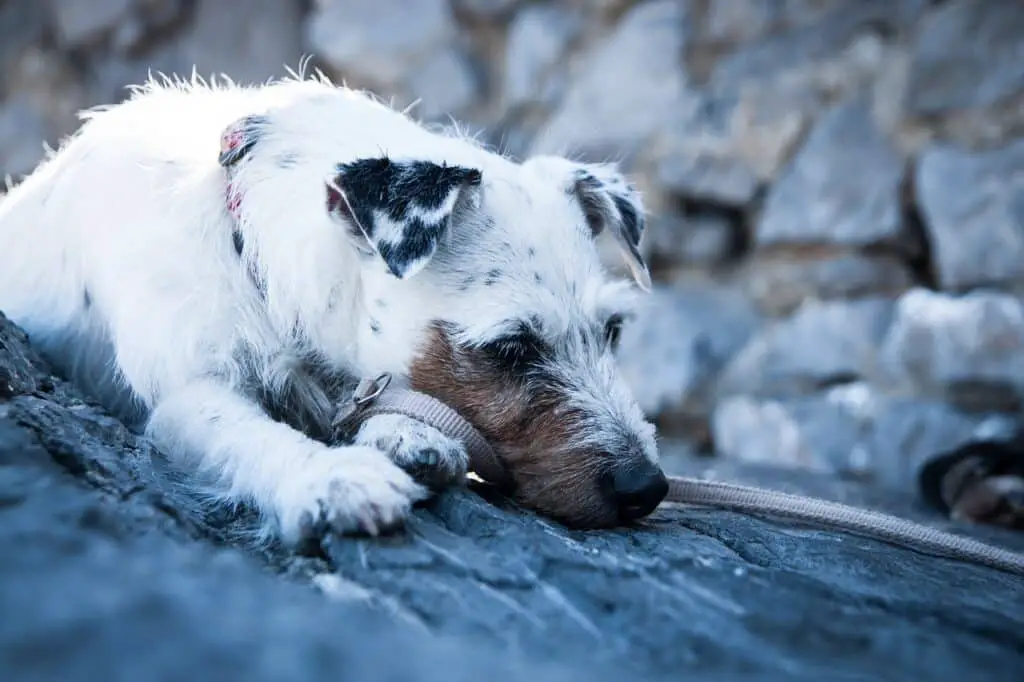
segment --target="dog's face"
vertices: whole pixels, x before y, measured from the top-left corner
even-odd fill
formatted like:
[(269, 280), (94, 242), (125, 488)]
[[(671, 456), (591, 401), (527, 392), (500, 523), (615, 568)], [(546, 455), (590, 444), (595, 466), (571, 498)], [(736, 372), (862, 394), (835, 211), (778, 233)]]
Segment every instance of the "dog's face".
[(643, 211), (637, 194), (612, 166), (579, 164), (555, 157), (540, 157), (518, 165), (497, 157), (483, 157), (486, 168), (377, 158), (341, 165), (327, 188), (327, 209), (350, 233), (363, 256), (366, 297), (390, 308), (388, 323), (403, 326), (402, 339), (415, 339), (406, 368), (412, 386), (451, 405), (487, 437), (514, 479), (516, 497), (524, 505), (576, 527), (600, 527), (637, 519), (652, 511), (665, 495), (667, 483), (658, 465), (654, 433), (619, 376), (614, 355), (621, 327), (628, 319), (635, 289), (631, 282), (611, 279), (602, 266), (594, 239), (605, 232), (617, 241), (637, 282), (648, 289), (649, 278), (638, 248), (643, 229)]

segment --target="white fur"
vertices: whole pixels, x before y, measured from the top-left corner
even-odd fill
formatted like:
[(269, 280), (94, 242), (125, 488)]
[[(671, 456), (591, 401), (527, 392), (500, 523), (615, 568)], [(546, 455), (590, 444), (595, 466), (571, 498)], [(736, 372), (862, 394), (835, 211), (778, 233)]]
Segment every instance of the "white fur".
[[(330, 447), (268, 417), (240, 388), (249, 370), (271, 387), (282, 384), (296, 365), (299, 349), (315, 349), (335, 368), (352, 376), (405, 375), (431, 319), (459, 322), (468, 341), (483, 342), (523, 311), (542, 317), (553, 338), (620, 308), (629, 288), (606, 280), (577, 206), (565, 196), (567, 162), (551, 158), (516, 164), (460, 137), (432, 132), (367, 96), (320, 80), (294, 79), (254, 88), (164, 81), (146, 83), (122, 104), (85, 113), (82, 129), (0, 202), (0, 310), (28, 331), (33, 340), (71, 374), (139, 424), (176, 462), (214, 482), (223, 500), (251, 502), (286, 541), (298, 540), (321, 514), (335, 529), (374, 531), (398, 521), (428, 492), (391, 460), (410, 456), (399, 443), (387, 443), (383, 431), (442, 450), (456, 477), (465, 469), (464, 453), (438, 433), (409, 420), (370, 421), (353, 446)], [(324, 208), (324, 190), (336, 163), (384, 154), (480, 168), (484, 178), (481, 211), (494, 218), (494, 234), (479, 233), (466, 258), (448, 266), (471, 275), (500, 267), (504, 278), (495, 286), (455, 291), (456, 273), (424, 270), (411, 279), (396, 280), (379, 260), (367, 260)], [(290, 154), (299, 161), (287, 171), (271, 163), (248, 164), (234, 180), (244, 193), (241, 221), (255, 260), (241, 264), (231, 244), (234, 221), (225, 208), (225, 173), (216, 160), (221, 132), (239, 117), (266, 112), (273, 116), (273, 127), (260, 143), (264, 158)], [(656, 458), (652, 432), (616, 376), (610, 357), (573, 358), (567, 350), (565, 374), (580, 377), (578, 400), (595, 411), (594, 439), (624, 423), (643, 437), (646, 457)], [(253, 285), (250, 269), (264, 279), (264, 299)], [(525, 265), (527, 247), (540, 255), (532, 266)]]

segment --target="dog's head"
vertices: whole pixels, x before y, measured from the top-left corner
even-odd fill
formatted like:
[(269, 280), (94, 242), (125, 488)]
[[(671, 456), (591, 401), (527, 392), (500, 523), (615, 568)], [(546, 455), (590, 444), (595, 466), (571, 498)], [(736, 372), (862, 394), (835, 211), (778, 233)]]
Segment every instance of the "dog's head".
[(634, 287), (627, 281), (610, 277), (601, 264), (596, 239), (605, 232), (618, 242), (637, 282), (646, 290), (651, 282), (638, 248), (644, 227), (643, 210), (638, 194), (612, 166), (579, 164), (555, 157), (539, 157), (523, 163), (493, 162), (486, 168), (411, 160), (368, 159), (342, 165), (326, 190), (328, 210), (356, 238), (366, 257), (368, 303), (397, 309), (375, 311), (378, 326), (414, 327), (417, 342), (407, 367), (411, 385), (453, 406), (488, 438), (514, 479), (516, 497), (525, 505), (576, 527), (607, 526), (645, 516), (662, 500), (668, 487), (658, 464), (654, 433), (618, 374), (615, 352), (621, 328), (630, 315)]
[[(639, 195), (613, 165), (580, 163), (544, 155), (519, 164), (456, 139), (439, 142), (436, 148), (416, 140), (432, 157), (371, 155), (334, 166), (322, 186), (321, 201), (336, 234), (344, 234), (357, 255), (364, 318), (358, 364), (364, 372), (398, 371), (407, 376), (412, 387), (438, 398), (460, 412), (489, 440), (514, 480), (515, 495), (522, 504), (575, 527), (603, 527), (641, 518), (653, 510), (666, 494), (668, 484), (658, 464), (655, 434), (619, 375), (615, 354), (620, 331), (630, 316), (637, 287), (649, 289), (649, 273), (638, 249), (644, 228), (643, 209)], [(612, 277), (602, 265), (597, 239), (613, 239), (619, 245), (635, 281)], [(295, 194), (306, 194), (309, 182), (295, 183)], [(221, 163), (236, 163), (230, 153)]]

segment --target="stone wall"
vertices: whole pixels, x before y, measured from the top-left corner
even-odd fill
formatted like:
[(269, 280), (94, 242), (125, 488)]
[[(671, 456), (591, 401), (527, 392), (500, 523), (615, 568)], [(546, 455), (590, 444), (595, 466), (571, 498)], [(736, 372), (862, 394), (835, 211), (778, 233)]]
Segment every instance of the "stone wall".
[(225, 73), (240, 82), (264, 81), (306, 56), (336, 79), (373, 90), (426, 120), (445, 122), (449, 113), (509, 155), (571, 151), (580, 159), (620, 159), (645, 192), (652, 216), (645, 247), (659, 285), (649, 308), (625, 334), (622, 362), (645, 408), (665, 430), (728, 458), (793, 465), (904, 486), (923, 458), (977, 435), (1014, 427), (1024, 391), (1024, 3), (988, 0), (572, 0), (546, 3), (507, 0), (0, 0), (0, 172), (19, 176), (76, 124), (75, 110), (124, 97), (124, 85), (142, 80), (148, 71)]

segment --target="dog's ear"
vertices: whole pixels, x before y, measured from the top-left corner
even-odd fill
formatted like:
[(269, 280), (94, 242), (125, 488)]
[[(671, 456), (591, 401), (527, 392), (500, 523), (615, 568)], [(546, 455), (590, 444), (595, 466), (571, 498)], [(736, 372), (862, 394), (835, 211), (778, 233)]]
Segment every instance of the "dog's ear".
[(639, 193), (612, 164), (578, 164), (574, 173), (571, 191), (579, 200), (591, 232), (595, 236), (606, 230), (610, 231), (623, 254), (634, 279), (644, 291), (651, 291), (651, 280), (649, 271), (639, 249), (645, 227), (644, 210)]
[(458, 205), (480, 187), (482, 176), (480, 170), (425, 161), (400, 161), (383, 157), (356, 161), (338, 165), (334, 176), (326, 182), (327, 210), (333, 217), (346, 226), (352, 236), (366, 244), (383, 260), (392, 274), (399, 279), (411, 277), (424, 267), (436, 251), (449, 226)]

